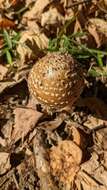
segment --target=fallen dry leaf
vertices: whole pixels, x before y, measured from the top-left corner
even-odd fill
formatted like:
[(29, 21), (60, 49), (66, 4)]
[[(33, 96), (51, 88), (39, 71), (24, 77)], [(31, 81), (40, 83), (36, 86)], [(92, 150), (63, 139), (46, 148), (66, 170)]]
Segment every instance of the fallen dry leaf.
[(99, 155), (95, 152), (94, 151), (91, 155), (91, 158), (87, 161), (82, 164), (81, 165), (81, 171), (83, 171), (83, 170), (89, 173), (95, 174), (94, 173), (97, 167), (98, 168), (99, 167), (98, 156)]
[(73, 8), (68, 8), (67, 10), (66, 8), (65, 15), (65, 21), (69, 21), (70, 19), (74, 18), (75, 13), (74, 12), (72, 9)]
[[(37, 175), (35, 171), (35, 167), (34, 158), (33, 154), (30, 155), (17, 166), (17, 173), (19, 177), (18, 182), (20, 189), (24, 188), (23, 187), (23, 186), (27, 188), (25, 189), (33, 189), (33, 186), (34, 188), (36, 182), (38, 183), (37, 179), (38, 179)], [(26, 182), (25, 184), (25, 179), (27, 179)]]
[(9, 0), (11, 6), (15, 6), (21, 3), (23, 0)]
[(103, 119), (100, 119), (91, 115), (90, 114), (87, 118), (87, 121), (86, 121), (82, 124), (88, 128), (88, 129), (93, 130), (97, 128), (97, 127), (102, 125), (103, 126), (105, 122)]
[[(34, 12), (34, 15), (36, 15), (39, 19), (39, 17), (43, 11), (45, 7), (46, 8), (52, 1), (53, 0), (47, 0), (41, 1), (43, 0), (38, 0), (35, 2), (35, 6), (34, 4), (32, 11), (32, 15)], [(36, 16), (32, 16), (34, 17)], [(30, 14), (30, 16), (31, 16), (31, 15)]]
[(18, 0), (10, 0), (10, 4), (13, 6), (14, 6), (20, 1)]
[(12, 118), (10, 118), (2, 128), (1, 130), (3, 135), (6, 142), (6, 145), (11, 143), (11, 138), (13, 123)]
[(26, 0), (26, 7), (29, 7), (30, 5), (35, 3), (35, 0)]
[(10, 139), (14, 142), (15, 142), (20, 139), (22, 139), (34, 128), (38, 121), (41, 117), (43, 114), (37, 111), (26, 107), (27, 108), (16, 108), (14, 111), (15, 119), (15, 123), (13, 127), (12, 138)]
[(4, 174), (6, 172), (11, 168), (10, 161), (9, 153), (1, 152), (0, 153), (0, 175)]
[(107, 151), (107, 128), (106, 125), (104, 129), (103, 126), (101, 129), (97, 130), (96, 131), (94, 135), (94, 144), (98, 146), (100, 150), (104, 150)]
[(76, 33), (82, 29), (81, 26), (81, 25), (78, 19), (76, 19), (74, 29), (74, 33)]
[(16, 83), (17, 82), (11, 81), (1, 82), (0, 80), (0, 95), (6, 88), (7, 90), (10, 86), (10, 88), (13, 87)]
[(107, 171), (103, 169), (105, 168), (104, 167), (100, 165), (99, 161), (97, 160), (99, 160), (99, 156), (94, 152), (92, 153), (92, 157), (86, 162), (81, 165), (81, 171), (80, 169), (77, 175), (77, 178), (75, 182), (77, 186), (78, 187), (81, 183), (83, 187), (83, 190), (87, 189), (88, 190), (94, 189), (97, 190), (98, 188), (98, 190), (102, 189), (106, 190), (107, 188), (107, 180), (106, 182)]
[(6, 145), (6, 140), (4, 138), (0, 137), (0, 145), (3, 147), (7, 146)]
[(72, 6), (73, 2), (73, 0), (61, 0), (62, 5), (63, 3), (64, 8), (68, 8), (68, 7)]
[(57, 8), (53, 7), (50, 7), (48, 11), (43, 12), (41, 16), (41, 23), (42, 27), (47, 27), (45, 26), (49, 27), (47, 26), (52, 25), (55, 27), (57, 26), (57, 27), (64, 23), (64, 17), (58, 12)]
[[(16, 81), (18, 81), (22, 79), (22, 78), (25, 79), (27, 78), (29, 71), (29, 66), (27, 65), (23, 65), (19, 67), (20, 68), (16, 70), (18, 71), (16, 72), (14, 77), (12, 78)], [(21, 63), (17, 63), (18, 67), (20, 64)]]
[(107, 22), (105, 20), (98, 18), (93, 18), (89, 19), (89, 22), (96, 27), (98, 31), (106, 36), (107, 36)]
[(0, 18), (0, 27), (1, 29), (6, 28), (14, 28), (15, 27), (15, 23), (12, 21), (6, 18)]
[(102, 186), (105, 186), (107, 189), (107, 179), (106, 181), (107, 177), (107, 172), (104, 167), (105, 166), (101, 166), (99, 167), (98, 167), (95, 173), (95, 177), (98, 181), (102, 182), (100, 183), (104, 185)]
[(31, 11), (27, 11), (24, 15), (23, 18), (24, 22), (28, 22), (28, 21), (33, 19), (38, 20), (40, 20), (41, 16), (41, 15), (43, 11), (52, 1), (53, 0), (43, 0), (45, 1), (40, 0), (36, 0), (35, 4), (33, 6), (30, 10)]
[[(75, 181), (76, 186), (78, 190), (105, 190), (107, 189), (107, 187), (101, 184), (99, 184), (99, 180), (97, 183), (96, 179), (95, 179), (92, 177), (86, 172), (86, 174), (84, 171), (79, 171), (78, 176), (78, 177)], [(82, 186), (82, 189), (81, 188)]]
[(105, 20), (98, 18), (91, 18), (90, 20), (89, 18), (88, 24), (89, 22), (88, 27), (88, 31), (91, 33), (95, 40), (97, 44), (97, 47), (101, 46), (101, 45), (106, 43), (107, 41), (107, 22)]
[[(35, 22), (34, 21), (30, 21), (29, 20), (28, 25), (29, 30), (25, 32), (30, 32), (28, 33), (30, 34), (26, 35), (29, 40), (31, 40), (31, 39), (35, 41), (33, 42), (37, 44), (37, 47), (39, 47), (39, 49), (43, 49), (42, 50), (48, 47), (48, 44), (49, 40), (45, 33), (43, 32), (41, 27)], [(36, 54), (36, 51), (35, 52)]]
[(107, 0), (103, 0), (105, 5), (106, 7), (107, 5)]
[(106, 121), (107, 117), (107, 105), (103, 102), (104, 101), (96, 97), (87, 97), (83, 99), (82, 98), (82, 102), (83, 106), (87, 106), (89, 109), (90, 111), (91, 109), (92, 113), (94, 112), (98, 118), (105, 119)]
[(47, 190), (58, 190), (58, 189), (55, 183), (54, 184), (50, 173), (50, 169), (49, 162), (47, 160), (48, 154), (46, 150), (45, 150), (41, 141), (42, 141), (40, 131), (39, 132), (36, 136), (33, 141), (34, 153), (36, 164), (36, 170), (38, 175), (40, 179), (40, 189), (42, 190), (46, 189)]
[(6, 75), (8, 71), (8, 68), (0, 64), (0, 80), (4, 80), (3, 79)]
[(106, 169), (107, 167), (107, 150), (103, 152), (105, 153), (104, 154), (103, 159), (101, 163), (103, 164)]
[(44, 33), (40, 32), (40, 28), (39, 27), (35, 22), (34, 26), (36, 27), (36, 31), (34, 28), (33, 31), (31, 26), (31, 30), (26, 31), (21, 34), (21, 37), (19, 41), (19, 45), (17, 47), (17, 51), (19, 55), (21, 60), (20, 61), (20, 65), (24, 65), (22, 64), (27, 63), (26, 60), (26, 59), (30, 60), (31, 58), (34, 59), (34, 58), (37, 59), (39, 54), (40, 54), (41, 50), (45, 49), (48, 45), (48, 39)]
[(1, 36), (0, 38), (0, 50), (3, 46), (4, 44), (4, 40)]
[(107, 4), (106, 0), (100, 0), (97, 5), (99, 9), (99, 13), (100, 11), (106, 14), (107, 12)]
[(97, 47), (100, 47), (102, 43), (102, 39), (101, 35), (99, 35), (95, 27), (96, 26), (88, 25), (88, 29), (87, 27), (89, 33), (93, 36), (93, 40), (94, 38), (96, 45), (97, 43)]
[(55, 179), (59, 184), (59, 187), (62, 183), (66, 190), (66, 187), (70, 190), (71, 186), (71, 182), (73, 182), (75, 176), (79, 169), (79, 166), (81, 162), (82, 158), (82, 152), (80, 148), (72, 141), (66, 140), (62, 141), (60, 141), (57, 146), (53, 146), (50, 150), (49, 154), (50, 156), (50, 162), (51, 172)]
[(3, 9), (8, 9), (10, 7), (10, 3), (9, 0), (0, 0), (0, 8)]
[(70, 122), (72, 121), (68, 122), (67, 121), (66, 128), (67, 129), (65, 129), (69, 135), (69, 138), (72, 138), (72, 141), (77, 144), (77, 145), (82, 147), (83, 143), (83, 139), (82, 134), (80, 134), (79, 130), (77, 128), (77, 124), (74, 122)]
[(65, 118), (64, 116), (57, 116), (54, 120), (50, 121), (46, 121), (38, 124), (38, 127), (47, 131), (51, 131), (51, 132), (56, 129), (61, 125)]
[(0, 0), (0, 8), (3, 8), (3, 4), (4, 0)]
[(25, 79), (25, 75), (23, 79), (23, 77), (17, 81), (14, 80), (14, 79), (7, 81), (0, 81), (0, 94), (4, 92), (4, 90), (11, 88), (23, 81)]

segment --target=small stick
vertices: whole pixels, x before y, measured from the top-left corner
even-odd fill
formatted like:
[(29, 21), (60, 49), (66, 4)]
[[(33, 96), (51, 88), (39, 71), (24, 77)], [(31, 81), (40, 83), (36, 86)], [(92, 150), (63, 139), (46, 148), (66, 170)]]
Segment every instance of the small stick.
[(78, 5), (85, 3), (89, 3), (93, 0), (80, 0), (79, 2), (75, 2), (68, 6), (65, 6), (65, 8), (71, 8)]

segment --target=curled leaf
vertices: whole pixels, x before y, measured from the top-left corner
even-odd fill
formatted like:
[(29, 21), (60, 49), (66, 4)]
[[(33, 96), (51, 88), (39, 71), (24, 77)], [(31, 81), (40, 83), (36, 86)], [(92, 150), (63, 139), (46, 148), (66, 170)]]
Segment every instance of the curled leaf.
[(12, 21), (6, 18), (1, 18), (0, 21), (0, 28), (14, 28), (15, 27), (15, 23)]
[(106, 36), (107, 36), (107, 22), (105, 20), (97, 18), (92, 18), (88, 20), (90, 21), (89, 22), (95, 26), (99, 32), (100, 32)]

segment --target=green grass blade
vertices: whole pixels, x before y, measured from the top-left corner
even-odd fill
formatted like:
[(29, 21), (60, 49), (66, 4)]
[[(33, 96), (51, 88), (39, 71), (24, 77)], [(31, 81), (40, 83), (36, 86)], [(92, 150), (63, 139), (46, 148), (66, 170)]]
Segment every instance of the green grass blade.
[(11, 64), (13, 63), (11, 54), (8, 49), (6, 52), (6, 57), (8, 64), (13, 65)]
[(12, 49), (12, 42), (10, 37), (7, 31), (4, 29), (3, 31), (5, 42), (6, 42), (9, 49)]
[(102, 67), (103, 67), (103, 60), (102, 59), (103, 55), (99, 53), (97, 55), (97, 61), (99, 66)]

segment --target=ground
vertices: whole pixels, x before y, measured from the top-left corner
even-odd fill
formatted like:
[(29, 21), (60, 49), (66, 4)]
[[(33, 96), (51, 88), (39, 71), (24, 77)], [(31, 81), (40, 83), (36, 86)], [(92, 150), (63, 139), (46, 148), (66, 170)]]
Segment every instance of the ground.
[[(107, 51), (107, 0), (61, 0), (57, 1), (51, 0), (0, 0), (0, 90), (0, 190), (107, 190), (107, 184), (107, 124)], [(68, 52), (76, 59), (83, 71), (84, 83), (84, 88), (79, 98), (70, 109), (55, 110), (53, 113), (44, 112), (37, 100), (33, 98), (29, 91), (28, 84), (28, 76), (32, 67), (38, 60), (49, 52), (57, 51)]]

